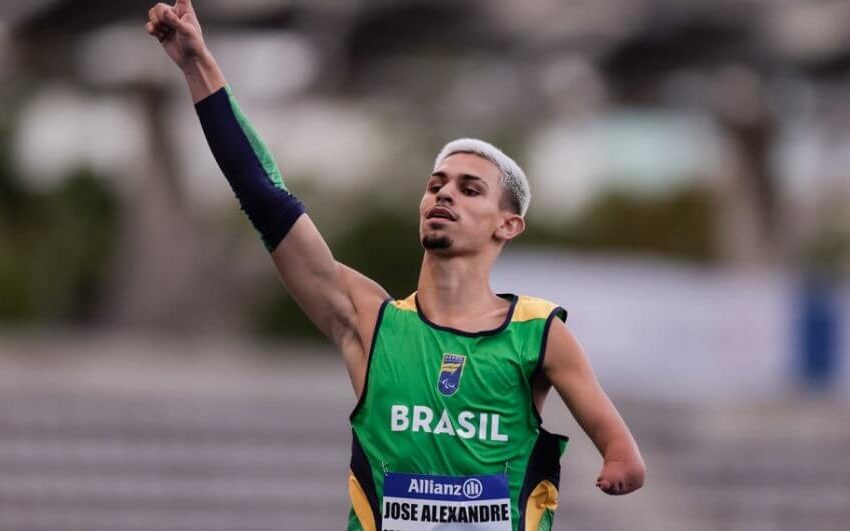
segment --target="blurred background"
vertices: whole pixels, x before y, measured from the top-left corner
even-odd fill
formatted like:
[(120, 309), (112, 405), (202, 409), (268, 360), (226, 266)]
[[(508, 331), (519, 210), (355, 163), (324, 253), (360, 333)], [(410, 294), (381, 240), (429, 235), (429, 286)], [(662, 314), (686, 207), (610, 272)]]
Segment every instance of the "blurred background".
[[(375, 279), (398, 299), (414, 290), (421, 254), (417, 239), (417, 205), (437, 150), (452, 137), (477, 136), (495, 142), (524, 166), (533, 186), (528, 232), (506, 249), (492, 276), (493, 289), (544, 297), (564, 305), (600, 379), (641, 445), (649, 470), (645, 488), (626, 497), (607, 497), (594, 487), (602, 459), (558, 399), (546, 404), (545, 425), (572, 437), (564, 460), (556, 530), (659, 530), (836, 531), (850, 528), (850, 284), (850, 1), (756, 0), (445, 0), (400, 2), (385, 0), (195, 0), (206, 38), (247, 114), (275, 153), (289, 187), (302, 198), (339, 259)], [(355, 403), (341, 360), (288, 298), (266, 253), (209, 154), (181, 75), (144, 30), (150, 1), (0, 0), (0, 531), (50, 531), (342, 529), (347, 515), (348, 413)]]

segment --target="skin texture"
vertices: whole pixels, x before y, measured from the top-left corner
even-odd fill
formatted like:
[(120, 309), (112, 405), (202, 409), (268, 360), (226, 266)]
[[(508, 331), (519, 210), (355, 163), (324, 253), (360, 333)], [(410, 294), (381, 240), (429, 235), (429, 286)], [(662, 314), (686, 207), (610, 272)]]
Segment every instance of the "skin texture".
[[(433, 322), (444, 326), (472, 331), (496, 328), (505, 319), (509, 304), (494, 294), (488, 282), (492, 266), (506, 243), (524, 232), (525, 220), (506, 205), (498, 170), (491, 162), (472, 154), (459, 153), (446, 158), (427, 180), (419, 207), (420, 237), (425, 251), (417, 287), (420, 306)], [(271, 255), (280, 278), (305, 313), (342, 353), (356, 397), (360, 396), (364, 386), (369, 350), (380, 304), (390, 296), (377, 283), (337, 261), (308, 215), (302, 215)], [(646, 468), (633, 436), (596, 379), (584, 349), (565, 325), (550, 326), (541, 379), (535, 383), (534, 400), (540, 410), (550, 387), (555, 389), (599, 451), (604, 461), (596, 483), (602, 492), (613, 495), (626, 494), (643, 486)], [(190, 0), (177, 0), (174, 5), (159, 3), (149, 10), (146, 31), (158, 40), (166, 53), (184, 73), (194, 103), (226, 86), (224, 76), (204, 42), (199, 21)]]

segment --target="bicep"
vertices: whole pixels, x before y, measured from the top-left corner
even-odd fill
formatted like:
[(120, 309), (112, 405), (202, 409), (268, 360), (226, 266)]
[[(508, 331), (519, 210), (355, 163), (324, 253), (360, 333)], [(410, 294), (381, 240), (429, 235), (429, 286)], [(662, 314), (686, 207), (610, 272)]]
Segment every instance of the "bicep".
[(294, 299), (314, 324), (339, 347), (343, 348), (353, 341), (360, 339), (361, 321), (375, 301), (379, 305), (385, 293), (377, 284), (335, 260), (327, 244), (307, 214), (303, 214), (296, 222), (285, 238), (274, 250), (271, 255), (279, 275)]
[(612, 403), (597, 380), (588, 357), (580, 343), (568, 329), (559, 323), (553, 323), (549, 331), (543, 367), (545, 376), (555, 389), (584, 431), (590, 435), (598, 431), (611, 422), (615, 422), (618, 415)]

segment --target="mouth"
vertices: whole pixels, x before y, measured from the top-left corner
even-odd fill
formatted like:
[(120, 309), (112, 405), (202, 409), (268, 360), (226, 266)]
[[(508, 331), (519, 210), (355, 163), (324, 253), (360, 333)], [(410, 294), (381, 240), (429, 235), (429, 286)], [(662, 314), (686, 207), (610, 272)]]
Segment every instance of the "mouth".
[(430, 209), (426, 214), (425, 218), (429, 220), (434, 219), (443, 219), (451, 221), (456, 221), (457, 217), (454, 213), (445, 207), (435, 206)]

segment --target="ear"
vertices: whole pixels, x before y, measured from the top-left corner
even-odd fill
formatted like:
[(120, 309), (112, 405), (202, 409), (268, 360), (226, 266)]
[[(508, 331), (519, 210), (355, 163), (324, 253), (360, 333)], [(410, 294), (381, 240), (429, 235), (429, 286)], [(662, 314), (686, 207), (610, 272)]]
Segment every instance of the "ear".
[(493, 235), (496, 240), (506, 242), (511, 240), (520, 235), (525, 229), (525, 222), (523, 218), (517, 214), (511, 213), (506, 213), (502, 220), (501, 224), (497, 228)]

